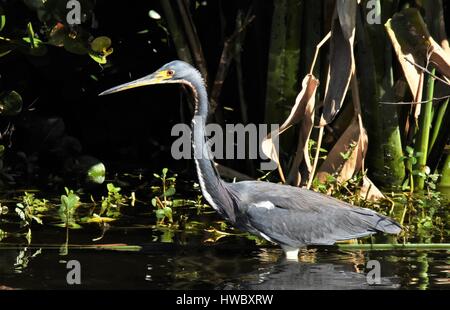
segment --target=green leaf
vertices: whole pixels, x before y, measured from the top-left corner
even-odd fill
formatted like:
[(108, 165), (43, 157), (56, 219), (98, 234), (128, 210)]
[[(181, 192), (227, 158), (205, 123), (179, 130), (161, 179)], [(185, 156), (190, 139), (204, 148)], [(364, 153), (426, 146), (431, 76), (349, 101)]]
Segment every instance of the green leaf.
[(98, 37), (91, 42), (91, 48), (94, 52), (101, 53), (102, 53), (110, 48), (112, 44), (112, 42), (110, 38), (105, 36), (100, 36), (102, 37)]
[(20, 113), (22, 109), (23, 103), (22, 96), (21, 98), (20, 94), (15, 91), (8, 91), (10, 92), (5, 92), (0, 95), (0, 113), (1, 115), (12, 116), (16, 115)]
[(31, 45), (27, 48), (22, 50), (22, 51), (33, 56), (44, 56), (47, 52), (47, 47), (46, 47), (44, 42), (37, 38), (24, 37), (22, 40)]
[(87, 223), (106, 223), (116, 221), (116, 219), (108, 217), (103, 217), (98, 215), (94, 213), (92, 217), (85, 217), (81, 218), (81, 221)]
[(164, 213), (165, 215), (171, 223), (173, 222), (172, 213), (172, 209), (168, 207), (166, 207), (162, 210), (164, 210)]
[(155, 207), (157, 206), (157, 202), (156, 198), (153, 198), (151, 201), (152, 206)]
[(0, 31), (2, 31), (6, 23), (6, 16), (5, 16), (2, 8), (0, 6)]
[(67, 195), (61, 195), (61, 205), (60, 214), (65, 217), (66, 212), (72, 213), (77, 206), (78, 208), (80, 197), (73, 193), (71, 189), (70, 192), (66, 187), (66, 191)]
[(172, 218), (172, 209), (169, 207), (164, 207), (162, 210), (164, 211), (164, 215), (170, 219)]
[[(81, 226), (75, 222), (68, 222), (67, 225), (68, 228), (71, 229), (80, 229), (83, 227)], [(66, 223), (58, 223), (54, 224), (51, 224), (54, 226), (64, 228), (66, 227)]]
[(160, 14), (157, 12), (153, 10), (150, 10), (149, 12), (149, 16), (151, 19), (160, 20), (161, 18)]
[(105, 180), (106, 168), (104, 164), (102, 163), (97, 163), (89, 168), (87, 175), (88, 181), (89, 181), (96, 184), (102, 184)]
[(113, 50), (111, 47), (112, 42), (110, 38), (105, 36), (100, 36), (102, 37), (98, 37), (92, 41), (90, 45), (91, 47), (91, 51), (89, 51), (89, 56), (93, 59), (98, 63), (103, 64), (107, 64), (107, 59), (105, 58), (111, 54), (112, 54)]
[(89, 56), (96, 62), (100, 64), (106, 64), (107, 62), (106, 56), (101, 54), (97, 54), (92, 52), (89, 52)]
[(120, 192), (121, 188), (119, 187), (115, 187), (113, 183), (108, 183), (107, 185), (107, 189), (109, 193), (116, 193)]
[(168, 188), (164, 194), (165, 197), (169, 197), (174, 195), (176, 193), (176, 189), (173, 187), (169, 187), (171, 188)]
[(165, 213), (163, 209), (159, 209), (155, 211), (157, 219), (159, 219), (160, 220), (165, 218)]
[(174, 199), (172, 202), (172, 206), (175, 207), (184, 206), (190, 204), (195, 204), (195, 201), (190, 201), (190, 200), (188, 201), (184, 199)]
[(163, 177), (165, 177), (167, 175), (168, 169), (169, 168), (164, 168), (163, 167), (162, 172)]
[(408, 154), (411, 155), (414, 153), (414, 149), (412, 147), (408, 146), (407, 145), (405, 149)]

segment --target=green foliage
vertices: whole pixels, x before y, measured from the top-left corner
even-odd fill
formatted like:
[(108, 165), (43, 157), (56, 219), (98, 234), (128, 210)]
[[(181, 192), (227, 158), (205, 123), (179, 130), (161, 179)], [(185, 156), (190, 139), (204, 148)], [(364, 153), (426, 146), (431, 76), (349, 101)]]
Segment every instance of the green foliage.
[(21, 227), (30, 226), (33, 221), (39, 224), (43, 224), (41, 218), (42, 214), (48, 210), (48, 201), (44, 199), (42, 200), (35, 198), (35, 195), (32, 193), (25, 192), (22, 198), (22, 202), (16, 204), (16, 212), (19, 216), (21, 220)]
[(76, 221), (75, 213), (80, 204), (80, 197), (73, 192), (74, 191), (67, 188), (65, 188), (66, 195), (61, 195), (61, 205), (58, 213), (63, 223), (56, 226), (69, 227), (67, 228), (77, 229), (81, 227)]
[(41, 217), (44, 212), (48, 210), (48, 206), (47, 205), (48, 201), (44, 199), (42, 200), (35, 198), (34, 194), (25, 192), (22, 198), (22, 202), (16, 204), (15, 212), (19, 216), (20, 220), (20, 226), (27, 229), (25, 233), (25, 237), (30, 244), (31, 240), (32, 234), (31, 225), (33, 221), (39, 224), (43, 224)]
[(90, 43), (91, 49), (91, 51), (89, 51), (89, 56), (97, 62), (101, 64), (105, 64), (108, 62), (107, 61), (106, 57), (111, 54), (112, 54), (113, 50), (111, 47), (112, 43), (110, 38), (103, 36), (95, 39)]
[(4, 11), (2, 7), (0, 7), (0, 32), (2, 31), (5, 26), (6, 22), (6, 17), (4, 13)]
[[(311, 139), (309, 139), (308, 142), (308, 153), (310, 157), (310, 162), (314, 162), (314, 156), (317, 150), (317, 143), (315, 140)], [(319, 151), (319, 159), (325, 160), (327, 156), (328, 151), (325, 149), (321, 147)]]
[(351, 143), (349, 146), (348, 150), (344, 153), (342, 152), (340, 153), (341, 157), (345, 160), (348, 160), (351, 156), (354, 150), (357, 145), (356, 143)]
[[(9, 26), (15, 30), (8, 33), (8, 37), (4, 36), (0, 37), (0, 57), (6, 55), (12, 51), (16, 50), (24, 54), (38, 57), (47, 55), (48, 51), (48, 46), (62, 47), (69, 52), (79, 55), (88, 55), (95, 61), (100, 64), (107, 64), (107, 57), (113, 52), (111, 39), (107, 37), (103, 36), (95, 38), (90, 34), (87, 28), (82, 25), (75, 27), (68, 24), (67, 19), (68, 11), (66, 7), (66, 2), (61, 1), (50, 0), (39, 2), (26, 1), (27, 5), (36, 12), (41, 23), (27, 23), (26, 30), (13, 27), (21, 27), (17, 25)], [(81, 0), (82, 19), (89, 19), (93, 17), (93, 11), (94, 3), (90, 0)], [(0, 7), (0, 31), (2, 31), (6, 23), (7, 14)], [(27, 36), (22, 38), (16, 35), (21, 32), (25, 32)], [(36, 34), (40, 33), (41, 37)]]
[(102, 184), (105, 180), (106, 168), (104, 164), (102, 163), (97, 163), (89, 168), (87, 172), (87, 177), (88, 181), (97, 184)]
[(108, 193), (106, 197), (102, 197), (101, 205), (101, 209), (99, 213), (99, 216), (105, 215), (112, 218), (117, 218), (121, 216), (121, 208), (127, 204), (127, 198), (123, 196), (120, 192), (122, 188), (114, 186), (112, 183), (107, 183), (107, 189)]
[(161, 175), (154, 173), (153, 176), (161, 182), (161, 186), (153, 186), (152, 191), (157, 195), (151, 200), (152, 206), (156, 208), (155, 212), (158, 222), (158, 224), (163, 225), (167, 219), (168, 223), (173, 223), (173, 214), (172, 207), (176, 205), (174, 204), (175, 200), (172, 199), (176, 192), (176, 181), (177, 175), (175, 174), (169, 177), (167, 174), (169, 169), (163, 167)]
[(448, 229), (446, 232), (445, 205), (441, 200), (441, 196), (437, 193), (432, 193), (424, 196), (422, 195), (406, 195), (400, 196), (395, 199), (396, 203), (396, 209), (402, 209), (402, 217), (400, 220), (403, 224), (405, 228), (405, 238), (411, 240), (422, 243), (429, 243), (434, 241), (438, 242), (442, 242), (448, 238)]
[(406, 146), (405, 151), (406, 154), (399, 159), (403, 160), (405, 162), (405, 166), (408, 173), (408, 178), (406, 178), (402, 185), (402, 191), (409, 190), (412, 192), (415, 190), (414, 185), (414, 177), (418, 176), (424, 180), (425, 187), (428, 191), (436, 189), (436, 184), (440, 175), (438, 174), (432, 174), (429, 167), (425, 166), (419, 169), (417, 167), (418, 159), (423, 156), (423, 152), (415, 152), (413, 148), (409, 146)]

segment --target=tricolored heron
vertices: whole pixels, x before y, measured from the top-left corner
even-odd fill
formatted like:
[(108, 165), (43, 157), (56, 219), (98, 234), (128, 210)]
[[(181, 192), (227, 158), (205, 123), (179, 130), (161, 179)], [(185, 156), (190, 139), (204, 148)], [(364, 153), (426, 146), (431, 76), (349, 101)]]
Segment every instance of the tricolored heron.
[[(281, 246), (285, 252), (288, 259), (297, 259), (299, 249), (307, 245), (330, 245), (338, 241), (352, 239), (367, 236), (379, 232), (398, 234), (401, 230), (401, 226), (396, 222), (388, 217), (379, 214), (369, 209), (357, 207), (325, 195), (306, 189), (285, 185), (259, 181), (245, 181), (233, 183), (228, 183), (222, 180), (213, 162), (211, 155), (194, 158), (201, 190), (203, 195), (211, 206), (222, 216), (240, 229), (262, 237)], [(137, 80), (114, 87), (99, 94), (105, 95), (137, 87), (156, 84), (173, 83), (183, 84), (191, 88), (195, 101), (195, 116), (192, 122), (193, 127), (192, 144), (194, 150), (202, 150), (203, 154), (209, 154), (206, 142), (205, 129), (208, 112), (208, 98), (203, 79), (199, 71), (186, 62), (180, 61), (172, 61), (151, 74)]]

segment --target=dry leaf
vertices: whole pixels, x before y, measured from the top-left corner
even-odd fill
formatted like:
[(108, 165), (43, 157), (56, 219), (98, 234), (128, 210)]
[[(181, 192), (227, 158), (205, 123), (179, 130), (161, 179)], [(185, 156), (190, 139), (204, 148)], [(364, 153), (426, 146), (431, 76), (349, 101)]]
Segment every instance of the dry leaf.
[[(426, 63), (426, 51), (427, 47), (423, 46), (425, 41), (423, 39), (427, 34), (423, 21), (420, 17), (417, 10), (411, 9), (406, 9), (401, 12), (394, 14), (394, 16), (386, 22), (385, 26), (392, 43), (398, 59), (402, 68), (412, 94), (414, 103), (422, 101), (423, 84), (424, 80), (424, 72), (413, 64), (417, 64), (423, 67)], [(421, 106), (422, 105), (418, 104), (411, 107), (416, 120), (420, 114)], [(410, 35), (419, 37), (414, 39), (410, 39)], [(418, 48), (417, 43), (420, 43)]]
[(381, 199), (386, 198), (385, 197), (382, 193), (373, 183), (366, 175), (364, 175), (363, 180), (363, 184), (361, 188), (360, 193), (361, 198), (366, 199), (369, 201), (377, 201)]
[(355, 61), (354, 62), (353, 48), (355, 33), (356, 1), (338, 0), (336, 8), (336, 12), (334, 16), (330, 42), (330, 65), (327, 82), (325, 97), (323, 103), (323, 114), (319, 125), (323, 126), (331, 122), (339, 111), (341, 107), (348, 89)]
[[(302, 124), (300, 135), (307, 150), (307, 141), (313, 125), (314, 111), (315, 93), (318, 86), (319, 82), (313, 75), (309, 74), (305, 76), (302, 82), (302, 90), (297, 96), (295, 104), (291, 110), (290, 114), (283, 124), (279, 128), (278, 132), (271, 132), (262, 142), (261, 149), (266, 156), (276, 162), (283, 182), (285, 182), (285, 177), (280, 165), (278, 154), (274, 142), (282, 132), (294, 125), (303, 120), (304, 124)], [(297, 159), (298, 153), (296, 159), (298, 163), (297, 170), (302, 160), (301, 156)], [(309, 155), (304, 157), (309, 160)], [(302, 155), (305, 152), (301, 152)]]
[(303, 115), (301, 126), (299, 133), (296, 155), (291, 166), (288, 178), (288, 183), (298, 186), (300, 185), (301, 177), (299, 171), (300, 165), (304, 162), (309, 176), (310, 172), (311, 174), (312, 166), (310, 160), (309, 147), (308, 143), (314, 123), (315, 97), (316, 90), (319, 84), (318, 80), (311, 76), (311, 78), (306, 81), (307, 85), (303, 84), (303, 88), (307, 88), (308, 96), (303, 96), (301, 92), (297, 97), (294, 109), (298, 106), (297, 111), (301, 111)]
[[(349, 126), (337, 141), (325, 160), (320, 167), (317, 174), (317, 177), (320, 182), (326, 182), (327, 176), (338, 172), (338, 181), (342, 182), (351, 178), (355, 172), (359, 171), (363, 168), (363, 163), (367, 149), (368, 143), (368, 138), (365, 129), (360, 127), (357, 117), (355, 117)], [(344, 158), (343, 154), (347, 154), (348, 152), (352, 152), (348, 159)]]

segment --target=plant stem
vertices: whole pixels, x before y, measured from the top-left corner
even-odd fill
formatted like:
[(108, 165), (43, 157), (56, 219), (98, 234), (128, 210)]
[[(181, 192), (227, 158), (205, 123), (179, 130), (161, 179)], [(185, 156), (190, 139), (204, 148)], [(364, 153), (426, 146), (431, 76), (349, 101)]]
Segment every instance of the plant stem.
[(439, 186), (444, 187), (450, 187), (450, 154), (448, 154), (445, 161), (444, 165), (441, 172), (442, 176), (440, 181)]
[(450, 250), (450, 243), (433, 243), (425, 244), (419, 243), (421, 244), (337, 244), (337, 248), (344, 250), (436, 250), (440, 249), (445, 250)]
[(428, 155), (430, 152), (433, 147), (437, 137), (440, 131), (443, 119), (447, 109), (449, 101), (450, 98), (447, 98), (445, 102), (439, 107), (435, 122), (433, 127), (433, 131), (430, 146), (428, 151)]
[[(432, 118), (433, 103), (434, 87), (435, 78), (432, 76), (428, 76), (427, 89), (427, 102), (421, 106), (420, 125), (416, 146), (416, 152), (420, 152), (422, 154), (418, 158), (415, 170), (423, 173), (427, 163), (429, 145), (430, 137), (430, 133)], [(422, 190), (424, 187), (425, 177), (418, 175), (417, 174), (415, 182), (416, 184), (415, 189)], [(432, 70), (432, 75), (436, 74), (434, 67)]]

